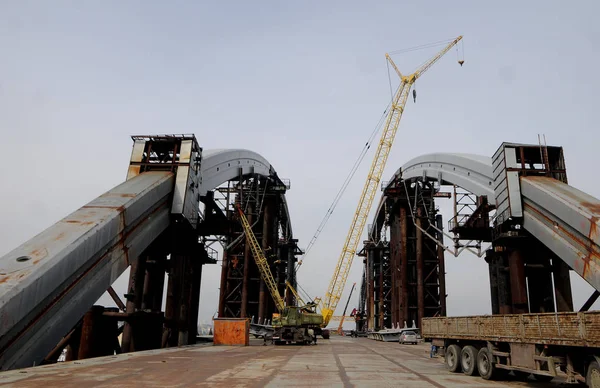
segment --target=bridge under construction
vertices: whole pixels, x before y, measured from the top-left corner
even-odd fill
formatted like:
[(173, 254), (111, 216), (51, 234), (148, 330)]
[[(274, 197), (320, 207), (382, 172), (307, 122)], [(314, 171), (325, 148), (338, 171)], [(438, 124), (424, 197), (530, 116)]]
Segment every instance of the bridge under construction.
[[(267, 320), (274, 311), (274, 301), (268, 294), (234, 214), (233, 203), (240, 203), (261, 243), (278, 288), (289, 304), (296, 302), (292, 293), (285, 293), (286, 283), (295, 284), (295, 267), (300, 250), (294, 236), (284, 193), (291, 187), (262, 156), (247, 150), (204, 151), (193, 135), (164, 135), (156, 136), (135, 136), (126, 181), (98, 197), (1, 258), (0, 311), (2, 315), (1, 368), (7, 370), (56, 363), (61, 353), (69, 361), (149, 350), (148, 357), (175, 357), (168, 348), (195, 344), (202, 265), (215, 264), (213, 243), (223, 247), (219, 317)], [(444, 252), (458, 255), (466, 249), (488, 261), (493, 314), (573, 311), (568, 271), (574, 271), (600, 291), (596, 231), (600, 201), (568, 185), (562, 147), (503, 143), (492, 158), (460, 154), (428, 154), (403, 165), (386, 184), (362, 251), (364, 268), (359, 309), (355, 317), (358, 332), (373, 332), (415, 322), (419, 328), (423, 317), (446, 316), (444, 270)], [(446, 231), (434, 202), (453, 198), (455, 213)], [(110, 286), (129, 267), (128, 293), (121, 297)], [(118, 309), (93, 305), (106, 290), (115, 298)], [(353, 339), (332, 339), (332, 349), (351, 346)], [(589, 308), (598, 296), (596, 291), (583, 309)], [(358, 338), (362, 347), (376, 342)], [(348, 368), (342, 360), (335, 368)], [(126, 363), (119, 356), (113, 362)], [(31, 372), (34, 377), (47, 372)]]
[[(295, 234), (286, 196), (291, 185), (262, 154), (246, 149), (205, 150), (194, 134), (135, 135), (125, 180), (0, 258), (0, 383), (19, 385), (183, 385), (265, 386), (296, 385), (355, 385), (460, 386), (470, 383), (469, 376), (479, 375), (485, 380), (529, 380), (581, 383), (600, 388), (600, 314), (588, 311), (600, 296), (600, 201), (569, 184), (563, 148), (538, 138), (538, 144), (503, 142), (492, 156), (443, 152), (419, 156), (400, 166), (387, 182), (381, 181), (408, 101), (417, 102), (415, 83), (452, 49), (456, 49), (458, 69), (465, 64), (462, 37), (390, 53), (395, 54), (441, 45), (442, 49), (408, 74), (386, 54), (388, 75), (395, 73), (399, 84), (394, 92), (390, 78), (390, 102), (305, 252)], [(296, 273), (371, 146), (375, 152), (337, 261), (332, 266), (330, 283), (318, 297), (302, 299)], [(446, 299), (453, 291), (447, 287), (445, 257), (469, 252), (487, 263), (492, 316), (449, 317)], [(200, 294), (204, 265), (220, 265), (218, 307), (211, 336), (198, 334)], [(342, 329), (350, 297), (341, 313), (338, 309), (355, 258), (362, 258), (358, 304), (350, 311), (356, 327), (348, 333)], [(578, 275), (595, 290), (578, 312), (574, 311), (570, 275)], [(453, 214), (445, 220), (438, 207), (441, 201), (452, 201)], [(112, 286), (126, 270), (129, 277), (125, 292)], [(97, 301), (107, 292), (117, 307), (100, 306)], [(466, 376), (443, 374), (439, 355), (443, 355), (448, 372), (461, 372)], [(330, 323), (339, 320), (338, 335), (330, 338)]]

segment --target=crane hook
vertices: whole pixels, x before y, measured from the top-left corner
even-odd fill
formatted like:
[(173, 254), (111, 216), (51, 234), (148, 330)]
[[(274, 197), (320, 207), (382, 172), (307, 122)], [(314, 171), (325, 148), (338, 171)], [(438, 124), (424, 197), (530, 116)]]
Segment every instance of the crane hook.
[(415, 104), (416, 102), (416, 89), (413, 89), (413, 98)]
[(460, 65), (462, 67), (465, 61), (463, 60), (459, 60), (458, 62)]

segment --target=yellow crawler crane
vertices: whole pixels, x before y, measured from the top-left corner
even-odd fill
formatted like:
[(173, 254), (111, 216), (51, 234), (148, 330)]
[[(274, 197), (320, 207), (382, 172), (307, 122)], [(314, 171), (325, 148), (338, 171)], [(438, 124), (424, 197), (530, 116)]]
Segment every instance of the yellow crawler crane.
[[(383, 131), (364, 187), (346, 239), (328, 288), (322, 303), (321, 312), (323, 316), (323, 329), (328, 325), (332, 317), (343, 292), (352, 263), (355, 255), (379, 184), (408, 98), (414, 83), (420, 77), (436, 62), (461, 40), (463, 36), (459, 36), (451, 42), (443, 49), (417, 69), (413, 74), (403, 75), (387, 53), (386, 58), (401, 79), (401, 83), (393, 98)], [(415, 99), (417, 94), (413, 92), (413, 96)], [(461, 67), (464, 61), (459, 61)]]
[[(305, 304), (300, 300), (304, 306), (286, 306), (283, 299), (280, 294), (266, 258), (239, 203), (235, 203), (238, 211), (241, 223), (247, 238), (246, 241), (250, 246), (252, 253), (261, 275), (274, 300), (278, 313), (273, 314), (272, 323), (274, 327), (273, 341), (277, 344), (289, 343), (293, 342), (297, 343), (308, 344), (317, 342), (316, 333), (320, 329), (323, 319), (321, 314), (316, 313), (316, 305), (312, 304)], [(289, 283), (287, 285), (293, 289)]]

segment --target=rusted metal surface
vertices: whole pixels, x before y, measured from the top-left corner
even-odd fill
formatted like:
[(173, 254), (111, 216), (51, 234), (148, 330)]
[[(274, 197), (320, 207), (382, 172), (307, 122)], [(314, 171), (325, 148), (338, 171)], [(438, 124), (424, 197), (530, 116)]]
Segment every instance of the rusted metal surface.
[[(369, 230), (369, 240), (365, 241), (364, 250), (367, 254), (368, 265), (365, 269), (365, 284), (369, 285), (369, 280), (373, 280), (373, 288), (368, 288), (363, 298), (367, 307), (365, 311), (367, 322), (372, 322), (368, 328), (372, 330), (401, 327), (415, 323), (418, 327), (420, 318), (427, 316), (438, 316), (445, 313), (445, 288), (443, 250), (438, 249), (438, 241), (432, 239), (441, 239), (440, 233), (433, 228), (437, 225), (441, 226), (441, 215), (436, 214), (432, 195), (436, 189), (428, 182), (414, 182), (410, 189), (395, 193), (386, 191), (387, 205), (381, 208), (385, 215), (375, 217), (376, 222)], [(383, 222), (379, 223), (380, 218), (385, 219), (385, 224), (389, 226), (389, 242), (381, 236), (385, 231)], [(370, 311), (368, 302), (372, 295), (374, 299), (373, 311)], [(410, 210), (411, 203), (415, 204), (414, 215)], [(429, 233), (435, 236), (431, 239), (424, 236)]]
[(545, 177), (522, 177), (521, 182), (525, 212), (524, 217), (524, 227), (551, 250), (596, 289), (600, 290), (600, 220), (600, 200), (580, 191), (557, 180)]
[(389, 246), (389, 255), (390, 265), (392, 269), (391, 272), (391, 284), (392, 290), (391, 301), (391, 310), (392, 322), (397, 324), (397, 323), (402, 322), (400, 310), (401, 310), (401, 263), (401, 240), (400, 235), (401, 231), (400, 222), (400, 217), (394, 217), (390, 219), (389, 226), (390, 239)]
[(136, 257), (169, 225), (168, 202), (173, 183), (173, 174), (169, 172), (148, 172), (140, 175), (114, 188), (65, 218), (0, 259), (0, 329), (0, 363), (2, 369), (25, 366), (40, 362), (44, 357), (75, 324), (88, 309), (129, 265), (129, 256)]
[[(437, 249), (438, 271), (439, 292), (440, 304), (440, 316), (447, 316), (446, 298), (445, 267), (445, 258), (444, 254), (445, 252), (442, 246), (438, 244)], [(438, 214), (437, 222), (438, 220), (437, 226), (439, 230), (443, 230), (442, 216)], [(443, 244), (443, 234), (439, 232), (438, 237), (438, 241)]]
[(424, 338), (444, 338), (510, 342), (576, 346), (596, 347), (600, 346), (600, 312), (595, 311), (591, 312), (574, 312), (531, 314), (518, 314), (483, 316), (451, 317), (427, 318), (422, 321), (422, 331)]
[(409, 320), (409, 304), (408, 265), (408, 210), (406, 206), (400, 206), (400, 226), (401, 230), (400, 234), (401, 254), (400, 252), (401, 263), (400, 267), (401, 271), (400, 277), (401, 285), (401, 293), (400, 291), (401, 300), (399, 301), (401, 314), (400, 313), (399, 322), (402, 326), (403, 323)]
[[(278, 289), (283, 292), (287, 278), (294, 280), (295, 276), (287, 273), (288, 269), (295, 271), (294, 265), (288, 263), (288, 259), (296, 263), (295, 255), (299, 254), (296, 243), (290, 244), (290, 231), (287, 224), (289, 220), (284, 205), (282, 187), (276, 177), (264, 177), (253, 175), (240, 175), (234, 188), (227, 188), (227, 203), (239, 202), (251, 221), (253, 232), (260, 243), (274, 274)], [(227, 240), (222, 269), (219, 308), (219, 317), (228, 318), (252, 317), (258, 322), (270, 321), (276, 307), (262, 279), (245, 241), (244, 234), (238, 219), (232, 213), (228, 212), (231, 228)]]
[(214, 340), (213, 338), (214, 345), (240, 345), (249, 346), (249, 320), (245, 318), (215, 318), (213, 322), (214, 324)]
[(554, 257), (552, 261), (553, 271), (554, 271), (553, 276), (555, 297), (556, 307), (557, 311), (562, 312), (562, 311), (569, 312), (574, 310), (569, 266), (563, 261), (556, 257)]
[(510, 287), (512, 299), (512, 313), (523, 313), (528, 312), (528, 305), (527, 286), (525, 274), (525, 270), (523, 252), (519, 249), (513, 249), (510, 253), (508, 259), (510, 278)]
[[(250, 265), (253, 260), (249, 242), (248, 243), (248, 238), (247, 236), (244, 247), (243, 264), (243, 272), (242, 286), (241, 297), (240, 318), (247, 318), (248, 316), (247, 308), (248, 304), (248, 295), (250, 283)], [(254, 203), (249, 203), (247, 213), (248, 214), (247, 219), (249, 224), (252, 225), (253, 223)]]
[(369, 330), (374, 330), (375, 326), (375, 290), (374, 267), (375, 253), (372, 249), (367, 252), (367, 266), (368, 270), (367, 277), (368, 290), (367, 299), (367, 326)]
[[(422, 208), (417, 208), (417, 217), (416, 222), (417, 226), (416, 231), (416, 259), (417, 293), (418, 319), (422, 319), (425, 315), (424, 286), (424, 271), (423, 244), (422, 223)], [(417, 326), (420, 327), (420, 322), (417, 322)]]
[[(127, 299), (125, 312), (130, 314), (141, 308), (143, 292), (143, 288), (145, 277), (145, 266), (146, 256), (141, 254), (138, 258), (131, 260), (129, 281), (127, 289)], [(125, 322), (125, 323), (121, 345), (121, 351), (125, 353), (131, 351), (135, 351), (135, 345), (132, 341), (132, 327), (130, 322)]]
[(117, 320), (113, 319), (107, 315), (102, 306), (94, 306), (84, 315), (82, 325), (80, 342), (78, 354), (78, 359), (83, 359), (108, 355), (112, 355), (118, 346), (118, 333)]
[(512, 343), (510, 345), (510, 364), (514, 366), (536, 370), (535, 361), (533, 357), (536, 353), (534, 344)]
[(126, 307), (115, 291), (112, 286), (110, 286), (107, 291), (115, 303), (119, 308), (120, 310), (124, 311)]
[[(319, 340), (319, 345), (307, 347), (285, 346), (278, 347), (262, 346), (262, 340), (252, 341), (250, 346), (196, 346), (179, 349), (165, 349), (92, 359), (33, 368), (22, 371), (11, 371), (0, 374), (0, 384), (27, 388), (40, 386), (68, 388), (117, 386), (122, 387), (259, 387), (280, 387), (295, 386), (318, 387), (442, 387), (455, 388), (471, 386), (483, 387), (522, 386), (528, 384), (517, 381), (487, 381), (477, 377), (448, 373), (441, 357), (429, 358), (430, 344), (403, 346), (397, 344), (374, 341), (363, 338), (332, 337), (331, 341)], [(556, 387), (556, 384), (535, 383), (536, 388)]]

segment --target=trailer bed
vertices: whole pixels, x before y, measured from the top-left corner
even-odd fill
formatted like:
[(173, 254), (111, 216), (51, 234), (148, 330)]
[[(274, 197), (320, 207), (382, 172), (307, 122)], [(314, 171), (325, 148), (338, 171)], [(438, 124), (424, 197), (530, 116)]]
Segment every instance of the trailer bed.
[(589, 312), (573, 312), (499, 315), (423, 318), (422, 323), (422, 334), (425, 339), (464, 339), (496, 342), (529, 343), (553, 345), (589, 347), (600, 347), (600, 311), (593, 311)]

